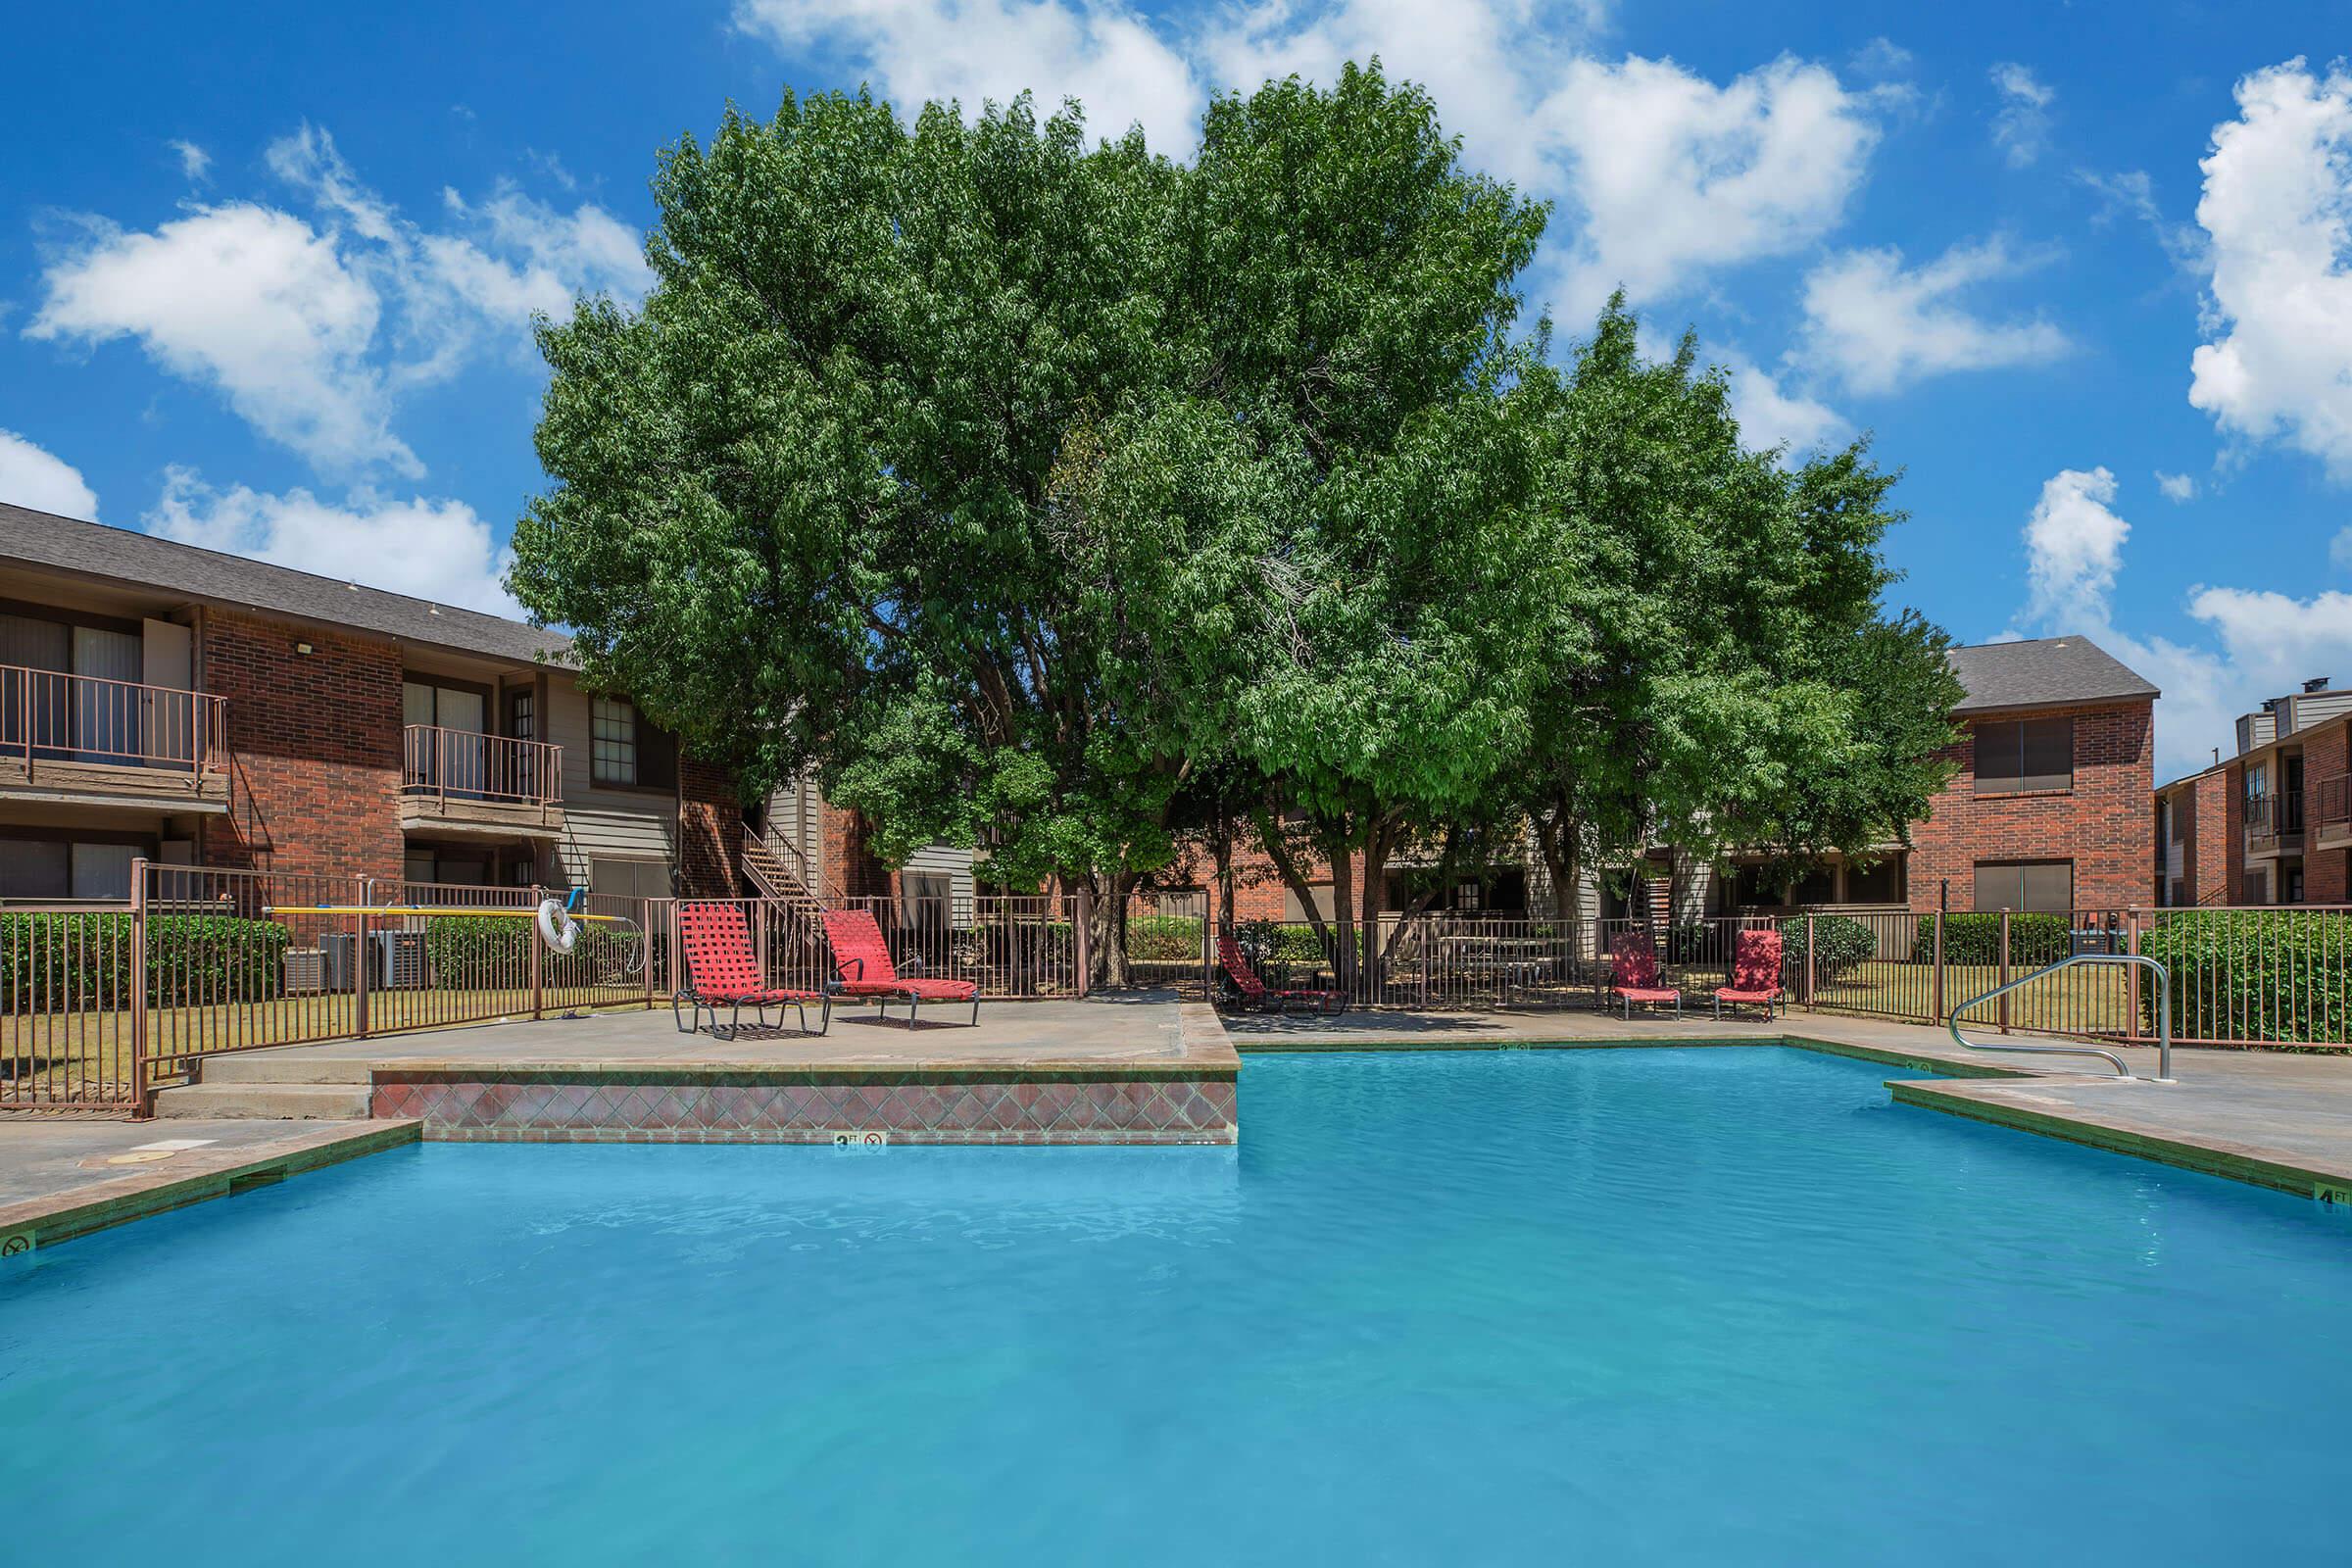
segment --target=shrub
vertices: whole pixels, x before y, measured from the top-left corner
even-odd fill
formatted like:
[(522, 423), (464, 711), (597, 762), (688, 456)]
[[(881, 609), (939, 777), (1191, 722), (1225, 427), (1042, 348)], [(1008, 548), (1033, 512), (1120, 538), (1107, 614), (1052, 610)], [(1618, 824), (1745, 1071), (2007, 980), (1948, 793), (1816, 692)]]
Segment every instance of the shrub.
[(1299, 966), (1319, 964), (1325, 961), (1325, 955), (1311, 924), (1258, 920), (1240, 923), (1236, 928), (1237, 945), (1256, 962), (1276, 962)]
[(1877, 956), (1877, 939), (1870, 927), (1861, 921), (1840, 914), (1787, 918), (1780, 923), (1784, 941), (1784, 962), (1789, 975), (1802, 977), (1806, 963), (1808, 922), (1819, 951), (1813, 961), (1815, 985), (1822, 986), (1839, 983)]
[[(0, 1011), (42, 1011), (74, 1006), (127, 1006), (133, 966), (132, 922), (127, 912), (19, 913), (0, 914)], [(148, 993), (151, 1004), (169, 1005), (192, 998), (242, 1002), (273, 999), (281, 994), (288, 930), (274, 921), (212, 915), (155, 915), (148, 918)]]
[(1201, 951), (1201, 921), (1196, 916), (1144, 916), (1129, 918), (1127, 933), (1127, 951), (1131, 959), (1143, 961), (1198, 961)]
[[(2343, 1044), (2352, 1034), (2352, 918), (2337, 912), (2281, 908), (2251, 916), (2224, 911), (2172, 913), (2142, 930), (2139, 952), (2166, 964), (2176, 1038), (2304, 1044)], [(2142, 1028), (2152, 1034), (2156, 1026), (2155, 986), (2141, 987)]]
[[(2015, 913), (2010, 916), (2010, 961), (2013, 970), (2021, 972), (2047, 965), (2069, 956), (2072, 944), (2071, 917), (2053, 913)], [(1947, 965), (1997, 966), (2000, 960), (2000, 913), (1974, 911), (1944, 915), (1943, 957)], [(1920, 916), (1911, 959), (1926, 964), (1935, 958), (1935, 915)]]
[[(424, 941), (430, 984), (438, 989), (459, 990), (509, 989), (529, 985), (531, 948), (538, 943), (535, 919), (496, 916), (448, 915), (425, 920)], [(624, 969), (632, 971), (638, 933), (600, 922), (584, 923), (570, 955), (547, 954), (542, 968), (542, 984), (549, 987), (585, 986), (600, 982)]]

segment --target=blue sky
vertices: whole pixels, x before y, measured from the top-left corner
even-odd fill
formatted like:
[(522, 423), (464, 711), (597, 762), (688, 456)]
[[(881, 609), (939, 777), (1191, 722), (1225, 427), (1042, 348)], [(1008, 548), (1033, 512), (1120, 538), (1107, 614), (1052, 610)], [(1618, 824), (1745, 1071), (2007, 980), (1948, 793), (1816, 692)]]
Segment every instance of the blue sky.
[(536, 9), (417, 2), (365, 16), (313, 5), (38, 7), (11, 24), (17, 64), (0, 129), (0, 497), (489, 609), (510, 523), (541, 480), (529, 437), (541, 383), (527, 319), (588, 288), (634, 298), (654, 150), (684, 132), (707, 133), (728, 99), (764, 112), (781, 89), (872, 86), (894, 99), (1076, 94), (1102, 130), (1140, 121), (1160, 148), (1184, 155), (1207, 92), (1371, 55), (1431, 88), (1470, 160), (1557, 204), (1530, 292), (1571, 335), (1620, 281), (1662, 343), (1688, 326), (1727, 369), (1750, 432), (1800, 447), (1868, 432), (1914, 518), (1891, 543), (1910, 579), (1896, 592), (1965, 640), (2064, 631), (2092, 634), (2160, 683), (2159, 772), (2182, 771), (2224, 741), (2228, 716), (2310, 674), (2352, 681), (2352, 104), (2340, 4), (2011, 4), (1953, 6), (1342, 1), (1140, 8), (1076, 0), (741, 0)]

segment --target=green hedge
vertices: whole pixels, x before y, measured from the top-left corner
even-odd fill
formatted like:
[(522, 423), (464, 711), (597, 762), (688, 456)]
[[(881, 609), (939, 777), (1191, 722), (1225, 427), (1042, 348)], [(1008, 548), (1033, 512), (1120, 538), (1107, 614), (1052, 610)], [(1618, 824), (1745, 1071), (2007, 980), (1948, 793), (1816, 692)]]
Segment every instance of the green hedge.
[(1201, 952), (1201, 921), (1196, 916), (1144, 916), (1130, 918), (1127, 927), (1127, 950), (1130, 959), (1146, 961), (1198, 961)]
[(1256, 955), (1264, 960), (1298, 966), (1322, 964), (1326, 956), (1311, 924), (1260, 920), (1240, 923), (1236, 929), (1237, 943), (1249, 954)]
[(1807, 959), (1807, 932), (1809, 924), (1819, 953), (1813, 961), (1816, 987), (1839, 983), (1877, 956), (1877, 937), (1866, 923), (1847, 916), (1825, 914), (1784, 919), (1780, 927), (1784, 941), (1784, 960), (1787, 974), (1802, 977)]
[[(430, 984), (437, 989), (462, 990), (507, 989), (529, 985), (530, 949), (538, 942), (535, 919), (495, 916), (436, 916), (423, 923)], [(542, 985), (558, 987), (589, 985), (629, 964), (638, 936), (601, 923), (584, 923), (570, 955), (547, 954), (542, 972)]]
[[(2010, 959), (2012, 970), (2021, 972), (2053, 963), (2070, 955), (2072, 947), (2072, 922), (2069, 916), (2052, 913), (2015, 913), (2010, 916)], [(1946, 965), (1997, 966), (2000, 960), (2000, 914), (1996, 912), (1966, 912), (1944, 915), (1943, 958)], [(1935, 954), (1935, 915), (1919, 917), (1912, 956), (1913, 962), (1932, 963)]]
[[(2352, 918), (2337, 912), (2281, 908), (2252, 916), (2223, 912), (2170, 914), (2142, 929), (2139, 952), (2167, 964), (2175, 1038), (2328, 1045), (2352, 1044)], [(2142, 1027), (2152, 1034), (2157, 1024), (2153, 985), (2141, 991)]]
[[(48, 1011), (69, 1006), (125, 1006), (129, 1003), (133, 961), (131, 917), (126, 913), (0, 913), (0, 1011)], [(267, 1001), (282, 994), (284, 953), (289, 940), (285, 927), (273, 921), (208, 915), (154, 915), (148, 919), (149, 954), (148, 990), (150, 1003), (170, 1006), (193, 998), (231, 1001)]]

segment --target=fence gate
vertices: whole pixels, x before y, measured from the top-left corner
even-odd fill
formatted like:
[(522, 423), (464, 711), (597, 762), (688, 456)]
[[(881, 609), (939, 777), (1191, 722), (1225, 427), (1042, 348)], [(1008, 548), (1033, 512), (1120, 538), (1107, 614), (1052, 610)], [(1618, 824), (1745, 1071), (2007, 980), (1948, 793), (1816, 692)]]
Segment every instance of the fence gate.
[(53, 902), (12, 905), (0, 918), (0, 1110), (122, 1109), (138, 1099), (131, 1004), (138, 967), (132, 917), (123, 902)]

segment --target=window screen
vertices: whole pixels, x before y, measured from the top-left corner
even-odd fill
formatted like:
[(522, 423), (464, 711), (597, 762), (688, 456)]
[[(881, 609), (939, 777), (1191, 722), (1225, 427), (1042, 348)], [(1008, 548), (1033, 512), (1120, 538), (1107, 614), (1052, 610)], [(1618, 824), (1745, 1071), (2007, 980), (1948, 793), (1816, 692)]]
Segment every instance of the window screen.
[(2073, 906), (2073, 865), (2071, 861), (1979, 861), (1975, 868), (1975, 907), (1979, 910), (2009, 909), (2026, 912), (2069, 912)]
[(2073, 721), (2067, 717), (1984, 722), (1974, 728), (1975, 793), (1979, 795), (2072, 789)]

